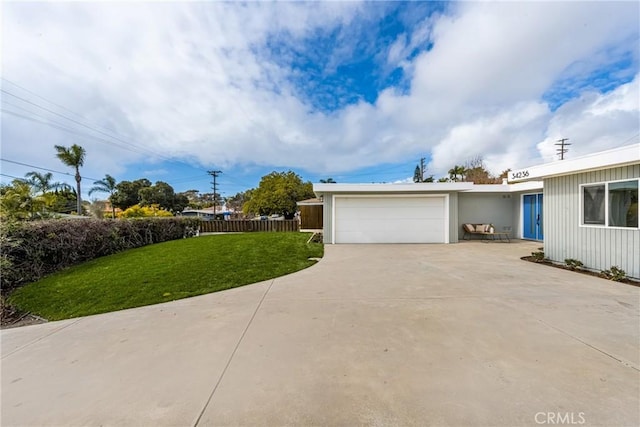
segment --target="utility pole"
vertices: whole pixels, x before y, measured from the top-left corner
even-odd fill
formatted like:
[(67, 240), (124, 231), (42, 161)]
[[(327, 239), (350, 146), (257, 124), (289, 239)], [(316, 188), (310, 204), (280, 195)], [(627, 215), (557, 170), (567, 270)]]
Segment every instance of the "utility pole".
[(557, 152), (560, 156), (560, 160), (564, 160), (564, 154), (568, 152), (568, 149), (564, 147), (572, 144), (565, 142), (568, 141), (568, 138), (563, 138), (557, 141), (559, 143), (553, 144), (560, 147), (560, 148), (556, 149)]
[(207, 173), (213, 177), (212, 186), (213, 186), (214, 206), (213, 212), (214, 216), (214, 220), (215, 218), (216, 211), (217, 197), (217, 179), (218, 175), (222, 173), (222, 171), (216, 170), (211, 170), (207, 172)]
[(425, 166), (425, 162), (426, 158), (424, 157), (423, 156), (420, 160), (420, 182), (424, 182)]

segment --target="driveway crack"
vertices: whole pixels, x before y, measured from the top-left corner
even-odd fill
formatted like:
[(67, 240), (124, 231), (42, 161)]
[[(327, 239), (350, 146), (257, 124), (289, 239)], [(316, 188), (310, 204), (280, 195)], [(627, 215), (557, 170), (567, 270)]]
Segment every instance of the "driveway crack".
[(640, 369), (631, 362), (622, 359), (611, 354), (606, 351), (594, 346), (583, 340), (571, 334), (544, 321), (540, 319), (536, 319), (541, 323), (548, 327), (557, 331), (583, 344), (588, 347), (601, 353), (608, 357), (613, 359), (625, 366), (640, 372)]
[(3, 355), (1, 359), (4, 359), (21, 350), (47, 338), (71, 326), (76, 324), (82, 320), (81, 318), (76, 320), (65, 325), (55, 329), (48, 333), (29, 342), (15, 349), (4, 355)]
[(223, 370), (211, 392), (205, 404), (199, 414), (193, 426), (197, 427), (201, 420), (212, 399), (223, 379), (236, 353), (255, 317), (276, 279), (273, 279), (268, 286), (256, 307), (233, 350)]

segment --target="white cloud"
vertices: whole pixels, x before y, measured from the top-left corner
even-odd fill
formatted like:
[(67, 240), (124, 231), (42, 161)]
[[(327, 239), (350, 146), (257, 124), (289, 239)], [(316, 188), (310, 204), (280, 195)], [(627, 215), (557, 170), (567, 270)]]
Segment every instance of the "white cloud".
[(557, 160), (555, 144), (562, 138), (568, 138), (571, 145), (565, 158), (571, 158), (619, 146), (638, 142), (640, 134), (640, 124), (639, 120), (640, 102), (639, 75), (631, 82), (621, 86), (615, 90), (604, 95), (592, 92), (586, 93), (579, 98), (568, 102), (558, 109), (549, 123), (544, 140), (536, 145), (545, 161)]
[[(434, 153), (428, 173), (443, 174), (452, 166), (480, 153), (494, 172), (550, 157), (549, 144), (560, 134), (575, 142), (574, 152), (608, 148), (638, 130), (638, 80), (606, 94), (585, 93), (552, 113), (542, 99), (543, 95), (556, 81), (589, 72), (618, 53), (621, 45), (637, 51), (638, 11), (637, 3), (579, 2), (455, 3), (450, 12), (429, 17), (387, 46), (379, 46), (389, 67), (402, 66), (411, 80), (408, 94), (389, 88), (381, 93), (374, 105), (363, 101), (333, 112), (315, 111), (291, 80), (292, 72), (283, 61), (271, 61), (267, 43), (287, 43), (300, 48), (318, 31), (340, 30), (340, 42), (325, 70), (331, 72), (354, 51), (357, 32), (351, 26), (369, 12), (365, 4), (350, 2), (276, 3), (253, 2), (242, 5), (227, 2), (125, 3), (12, 3), (4, 4), (3, 76), (76, 112), (143, 149), (141, 154), (3, 115), (3, 157), (25, 159), (34, 164), (62, 169), (53, 155), (52, 145), (78, 143), (88, 148), (87, 175), (97, 177), (120, 174), (131, 162), (161, 160), (164, 156), (191, 159), (200, 167), (252, 164), (300, 167), (324, 175)], [(411, 59), (412, 51), (432, 41), (434, 48)], [(2, 84), (6, 90), (29, 96), (11, 85)], [(17, 99), (4, 95), (3, 102), (19, 103)], [(74, 124), (77, 131), (89, 132)]]

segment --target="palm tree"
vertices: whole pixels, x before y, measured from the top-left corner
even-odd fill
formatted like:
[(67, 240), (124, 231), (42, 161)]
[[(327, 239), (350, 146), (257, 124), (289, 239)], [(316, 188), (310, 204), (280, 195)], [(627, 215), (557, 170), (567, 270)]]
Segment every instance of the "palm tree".
[(83, 166), (86, 153), (85, 149), (77, 144), (74, 144), (70, 147), (66, 147), (58, 145), (54, 146), (57, 152), (57, 157), (66, 165), (75, 168), (75, 178), (77, 185), (77, 211), (78, 215), (82, 215), (81, 186), (81, 176), (79, 170), (81, 166)]
[[(463, 166), (455, 165), (453, 168), (448, 171), (451, 180), (455, 182), (462, 181), (464, 181), (465, 176), (467, 172), (467, 169)], [(460, 178), (457, 177), (459, 176)]]
[(111, 205), (112, 211), (112, 218), (116, 219), (115, 218), (115, 207), (113, 204), (112, 198), (116, 191), (117, 184), (116, 183), (116, 179), (106, 173), (104, 180), (95, 181), (93, 187), (89, 191), (89, 197), (95, 192), (109, 193), (108, 199)]
[(56, 182), (51, 182), (53, 176), (50, 172), (43, 174), (38, 172), (32, 171), (25, 174), (27, 181), (33, 186), (35, 191), (40, 192), (43, 196), (51, 190), (61, 187), (63, 184)]

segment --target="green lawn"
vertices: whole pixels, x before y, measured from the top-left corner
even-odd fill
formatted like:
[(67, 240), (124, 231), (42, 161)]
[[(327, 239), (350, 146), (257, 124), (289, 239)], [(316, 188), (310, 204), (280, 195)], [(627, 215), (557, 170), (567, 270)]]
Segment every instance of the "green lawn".
[(274, 278), (306, 268), (314, 264), (310, 257), (323, 257), (323, 245), (316, 243), (307, 244), (310, 233), (272, 233), (255, 233), (212, 235), (173, 241), (148, 246), (100, 258), (54, 274), (43, 279), (20, 288), (11, 295), (9, 302), (21, 310), (35, 314), (50, 320), (57, 320), (106, 312), (147, 305), (218, 291)]

